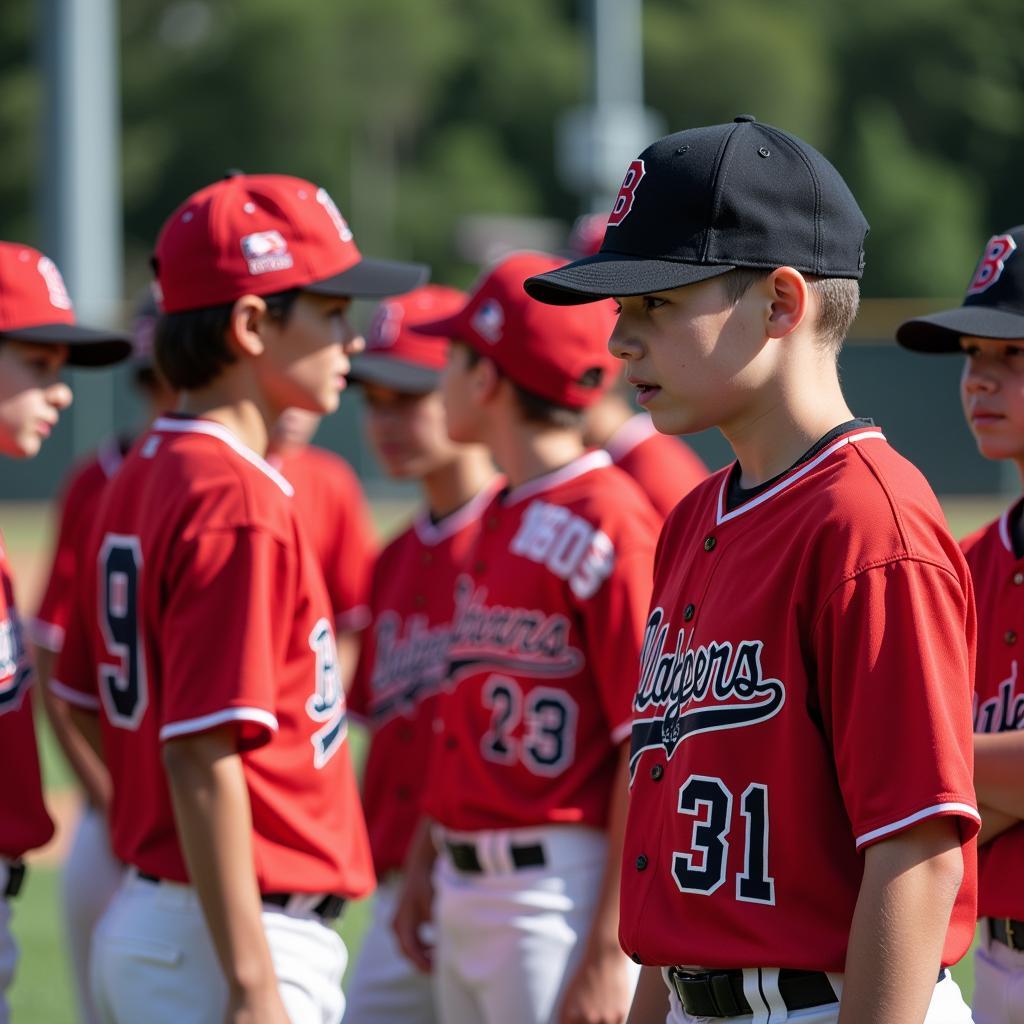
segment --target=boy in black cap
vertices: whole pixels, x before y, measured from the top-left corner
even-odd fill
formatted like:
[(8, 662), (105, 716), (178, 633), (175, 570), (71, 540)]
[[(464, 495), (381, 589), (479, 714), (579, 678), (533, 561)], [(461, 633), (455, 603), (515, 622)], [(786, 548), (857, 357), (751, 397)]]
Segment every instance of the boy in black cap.
[[(978, 913), (985, 920), (975, 958), (974, 1020), (979, 1024), (1007, 1024), (1020, 1019), (1021, 992), (1024, 985), (1024, 896), (1019, 881), (1024, 859), (1024, 683), (1019, 679), (1018, 636), (1024, 611), (1024, 501), (1018, 499), (998, 519), (961, 541), (975, 585), (980, 630), (976, 670), (975, 729), (975, 786), (983, 821), (980, 835)], [(964, 354), (961, 395), (965, 416), (983, 457), (1012, 461), (1024, 479), (1024, 257), (1024, 225), (989, 239), (960, 307), (902, 323), (896, 335), (901, 345), (920, 352)]]
[(526, 281), (527, 291), (544, 302), (573, 303), (615, 297), (621, 310), (610, 344), (660, 431), (686, 434), (716, 425), (731, 443), (738, 461), (697, 486), (670, 515), (660, 541), (632, 725), (631, 800), (622, 874), (620, 941), (645, 970), (630, 1020), (729, 1018), (760, 1022), (799, 1019), (802, 1024), (910, 1024), (969, 1021), (969, 1013), (944, 966), (960, 958), (973, 937), (976, 811), (971, 776), (971, 699), (974, 617), (967, 567), (922, 476), (893, 451), (872, 421), (853, 418), (838, 386), (837, 353), (856, 311), (867, 223), (838, 172), (808, 144), (744, 115), (732, 123), (681, 132), (657, 141), (629, 165), (599, 254)]

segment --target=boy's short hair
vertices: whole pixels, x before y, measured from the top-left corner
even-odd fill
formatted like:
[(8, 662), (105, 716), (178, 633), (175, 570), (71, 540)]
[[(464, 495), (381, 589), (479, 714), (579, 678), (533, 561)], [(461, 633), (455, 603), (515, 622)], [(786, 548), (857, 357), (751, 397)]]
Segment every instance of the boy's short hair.
[[(234, 303), (161, 315), (157, 320), (154, 343), (154, 355), (157, 366), (173, 389), (190, 391), (202, 388), (213, 382), (226, 367), (238, 361), (228, 344), (227, 335)], [(264, 296), (269, 315), (281, 324), (286, 323), (301, 290), (296, 288)]]
[[(834, 278), (803, 275), (818, 298), (818, 315), (815, 327), (821, 346), (837, 356), (858, 312), (860, 293), (858, 280), (850, 278)], [(731, 303), (735, 306), (755, 283), (767, 277), (774, 271), (765, 269), (738, 268), (721, 276), (722, 285)]]
[[(506, 379), (512, 387), (517, 406), (524, 421), (554, 428), (565, 429), (581, 429), (584, 421), (585, 409), (566, 406), (538, 395), (521, 386), (506, 375), (494, 364), (498, 374)], [(469, 345), (461, 342), (467, 354), (467, 367), (475, 367), (485, 356)]]

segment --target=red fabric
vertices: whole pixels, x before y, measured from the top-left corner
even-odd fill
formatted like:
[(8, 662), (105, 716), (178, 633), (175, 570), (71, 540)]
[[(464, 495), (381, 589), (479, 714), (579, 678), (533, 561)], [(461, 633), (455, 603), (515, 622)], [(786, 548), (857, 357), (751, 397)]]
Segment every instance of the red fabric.
[(385, 300), (378, 305), (365, 336), (365, 356), (381, 356), (440, 371), (446, 363), (448, 347), (446, 337), (418, 333), (411, 328), (451, 315), (464, 306), (467, 296), (459, 290), (439, 285), (426, 285), (402, 296)]
[(70, 298), (60, 273), (53, 261), (36, 250), (24, 245), (0, 241), (0, 332), (60, 324), (75, 324), (75, 318)]
[[(978, 610), (979, 637), (977, 657), (974, 731), (985, 733), (1024, 729), (1024, 679), (1020, 678), (1020, 647), (1024, 642), (1024, 561), (1013, 554), (1008, 527), (1008, 512), (999, 519), (965, 539), (962, 545), (973, 578)], [(1024, 894), (1018, 881), (1024, 862), (1024, 823), (1020, 823), (979, 848), (979, 881), (978, 916), (1024, 918)]]
[(616, 466), (632, 477), (658, 512), (665, 517), (685, 495), (708, 476), (707, 467), (691, 448), (681, 440), (658, 432), (647, 414), (641, 413), (629, 420), (606, 446)]
[(559, 823), (605, 824), (620, 742), (627, 736), (642, 624), (649, 596), (653, 550), (659, 526), (657, 515), (629, 479), (613, 467), (605, 452), (592, 452), (561, 469), (498, 496), (484, 515), (482, 530), (456, 584), (448, 685), (439, 704), (443, 728), (436, 733), (425, 805), (427, 812), (450, 830), (477, 830)]
[[(133, 450), (106, 492), (78, 593), (78, 605), (59, 664), (55, 688), (75, 704), (101, 706), (104, 749), (114, 785), (111, 825), (113, 846), (118, 858), (146, 873), (182, 882), (187, 881), (161, 759), (161, 742), (226, 724), (235, 725), (252, 808), (256, 873), (262, 891), (332, 892), (351, 897), (365, 895), (374, 885), (369, 849), (348, 750), (346, 708), (338, 677), (330, 606), (316, 557), (295, 517), (288, 482), (223, 428), (204, 420), (159, 419)], [(133, 676), (129, 642), (134, 637), (141, 650), (138, 673)]]
[(845, 435), (771, 489), (728, 513), (722, 504), (729, 470), (718, 473), (686, 497), (667, 520), (657, 554), (652, 609), (645, 636), (633, 724), (630, 805), (622, 882), (620, 938), (624, 949), (649, 965), (696, 964), (708, 967), (775, 967), (841, 972), (863, 870), (862, 849), (932, 816), (953, 816), (960, 824), (965, 871), (946, 940), (942, 963), (957, 962), (973, 939), (976, 891), (975, 808), (970, 706), (976, 627), (969, 573), (927, 483), (872, 427)]
[(30, 626), (33, 643), (57, 653), (61, 648), (74, 603), (74, 587), (81, 556), (91, 529), (94, 524), (102, 493), (108, 479), (108, 473), (99, 457), (94, 456), (78, 467), (68, 479), (59, 502), (60, 516), (55, 548), (48, 581), (39, 609)]
[(433, 524), (424, 515), (383, 550), (374, 572), (371, 603), (373, 624), (364, 636), (359, 665), (348, 703), (353, 714), (364, 719), (373, 733), (363, 776), (363, 801), (377, 876), (402, 867), (417, 822), (427, 779), (426, 770), (439, 691), (445, 678), (456, 578), (481, 526), (481, 514), (493, 498), (493, 486), (446, 519)]
[(155, 253), (162, 311), (169, 313), (227, 303), (247, 293), (268, 294), (308, 285), (337, 275), (361, 262), (361, 256), (348, 225), (325, 190), (305, 180), (282, 175), (236, 175), (211, 184), (189, 197), (166, 221), (157, 240)]
[(307, 445), (269, 460), (293, 486), (295, 512), (316, 553), (322, 569), (334, 615), (334, 622), (339, 631), (356, 631), (365, 627), (369, 619), (368, 598), (371, 575), (378, 544), (371, 513), (357, 476), (345, 460), (331, 452), (312, 445)]
[(13, 580), (2, 536), (0, 536), (0, 774), (8, 783), (0, 789), (0, 855), (12, 859), (43, 845), (51, 838), (54, 829), (43, 800), (31, 695), (29, 691), (34, 675), (25, 646), (23, 632), (15, 605)]
[[(413, 328), (420, 333), (460, 340), (494, 362), (508, 378), (537, 395), (567, 406), (583, 408), (593, 403), (615, 380), (621, 365), (609, 352), (607, 343), (614, 327), (615, 315), (612, 300), (573, 306), (549, 306), (529, 298), (523, 289), (525, 279), (565, 265), (563, 260), (540, 253), (519, 253), (506, 257), (476, 283), (465, 306), (456, 314)], [(593, 367), (603, 371), (599, 386), (586, 386), (578, 382)]]

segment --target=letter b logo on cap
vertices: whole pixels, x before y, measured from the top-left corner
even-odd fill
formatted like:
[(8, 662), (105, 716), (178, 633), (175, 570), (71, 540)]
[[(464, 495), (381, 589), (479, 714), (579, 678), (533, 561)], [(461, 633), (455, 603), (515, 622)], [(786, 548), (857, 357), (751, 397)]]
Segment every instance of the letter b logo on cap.
[(609, 226), (619, 226), (633, 207), (636, 189), (645, 174), (645, 168), (643, 160), (637, 159), (630, 164), (623, 181), (608, 221)]
[(1004, 269), (1007, 260), (1015, 251), (1017, 247), (1016, 242), (1009, 233), (992, 237), (987, 244), (982, 257), (967, 291), (967, 295), (976, 295), (983, 292), (998, 281)]

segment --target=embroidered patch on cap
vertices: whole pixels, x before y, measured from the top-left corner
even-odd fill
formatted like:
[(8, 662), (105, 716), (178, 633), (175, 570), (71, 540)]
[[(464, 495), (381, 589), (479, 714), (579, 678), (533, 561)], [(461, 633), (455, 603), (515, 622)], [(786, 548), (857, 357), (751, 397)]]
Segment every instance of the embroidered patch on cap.
[(471, 320), (471, 325), (475, 331), (489, 343), (496, 344), (501, 340), (505, 323), (505, 316), (502, 307), (496, 300), (491, 299), (484, 302), (474, 314)]
[(241, 240), (241, 248), (250, 273), (256, 275), (288, 269), (293, 266), (293, 258), (288, 249), (287, 243), (281, 233), (275, 230), (247, 234)]

